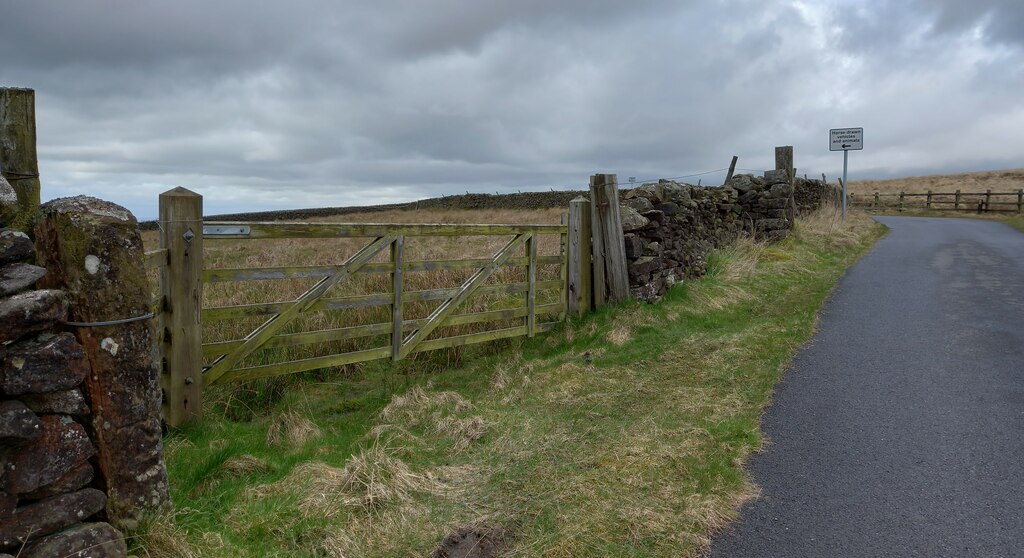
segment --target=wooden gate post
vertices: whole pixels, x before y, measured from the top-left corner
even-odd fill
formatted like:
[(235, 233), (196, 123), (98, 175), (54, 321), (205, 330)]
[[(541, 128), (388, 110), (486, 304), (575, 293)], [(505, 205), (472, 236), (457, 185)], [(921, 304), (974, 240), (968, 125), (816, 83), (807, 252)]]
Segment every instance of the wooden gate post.
[(592, 176), (590, 181), (593, 240), (594, 272), (594, 290), (595, 306), (601, 306), (606, 300), (613, 303), (629, 298), (629, 287), (624, 236), (622, 228), (616, 174), (597, 174)]
[(1017, 195), (1017, 210), (1019, 214), (1024, 214), (1024, 189), (1019, 189)]
[(984, 204), (985, 204), (984, 211), (987, 212), (991, 211), (990, 205), (991, 201), (991, 197), (992, 193), (991, 189), (987, 189), (985, 197), (985, 201)]
[(931, 190), (927, 190), (926, 205), (926, 209), (931, 210), (932, 206), (932, 196), (933, 194)]
[(160, 247), (168, 251), (168, 261), (161, 283), (165, 299), (164, 334), (164, 351), (166, 366), (164, 378), (164, 417), (169, 426), (175, 427), (201, 418), (203, 378), (201, 321), (203, 249), (202, 212), (202, 196), (183, 188), (179, 187), (159, 195)]
[(961, 195), (961, 190), (957, 189), (955, 193), (955, 210), (959, 210), (960, 209)]
[(733, 156), (731, 161), (725, 181), (722, 185), (728, 185), (734, 175), (735, 170), (738, 160), (738, 156)]
[(32, 220), (40, 209), (40, 188), (36, 144), (35, 99), (34, 90), (22, 88), (0, 88), (0, 170), (15, 192), (17, 199), (13, 215), (4, 215), (5, 220), (10, 219), (9, 224), (22, 229), (29, 230)]
[(569, 208), (568, 273), (567, 285), (568, 301), (568, 312), (571, 316), (578, 317), (590, 311), (592, 307), (592, 286), (593, 276), (591, 250), (591, 202), (582, 196), (570, 201)]

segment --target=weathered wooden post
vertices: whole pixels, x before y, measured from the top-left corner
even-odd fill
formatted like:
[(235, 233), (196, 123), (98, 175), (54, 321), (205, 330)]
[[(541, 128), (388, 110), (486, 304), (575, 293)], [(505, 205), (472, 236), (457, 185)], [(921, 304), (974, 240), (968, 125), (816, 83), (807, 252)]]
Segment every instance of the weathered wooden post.
[(605, 301), (616, 302), (629, 298), (629, 286), (624, 236), (622, 228), (616, 174), (597, 174), (592, 176), (590, 181), (593, 240), (595, 306), (601, 306)]
[(166, 372), (164, 376), (164, 418), (168, 425), (174, 427), (201, 418), (203, 379), (202, 373), (201, 326), (203, 233), (202, 228), (202, 196), (183, 188), (179, 187), (163, 193), (159, 197), (160, 248), (168, 250), (168, 262), (162, 282), (165, 300), (164, 335), (164, 352), (166, 363)]
[(984, 211), (987, 212), (991, 211), (990, 205), (991, 201), (991, 197), (992, 193), (991, 189), (987, 189), (985, 196), (985, 202)]
[(932, 206), (932, 198), (933, 194), (931, 190), (927, 190), (926, 205), (926, 209), (931, 210)]
[(392, 360), (396, 362), (401, 359), (401, 351), (403, 340), (403, 304), (402, 295), (404, 287), (404, 273), (403, 269), (404, 259), (404, 235), (399, 235), (391, 245), (391, 263), (394, 269), (391, 276), (393, 289), (392, 314), (392, 330), (391, 334), (392, 348)]
[(69, 304), (68, 319), (65, 323), (74, 333), (83, 348), (91, 370), (83, 382), (91, 413), (92, 435), (97, 450), (96, 459), (107, 494), (106, 511), (109, 521), (118, 528), (134, 529), (145, 516), (159, 513), (170, 505), (161, 441), (159, 372), (152, 358), (150, 287), (143, 263), (143, 247), (136, 220), (124, 207), (90, 197), (80, 196), (51, 201), (43, 206), (36, 226), (37, 260), (49, 271), (41, 283), (65, 291)]
[(1024, 189), (1019, 189), (1017, 195), (1017, 209), (1018, 213), (1024, 214)]
[(879, 206), (880, 202), (880, 193), (876, 191), (875, 193), (874, 191), (873, 202), (873, 208), (877, 208)]
[(955, 210), (959, 210), (960, 208), (961, 196), (961, 191), (962, 190), (958, 189), (955, 192)]
[(793, 146), (780, 146), (775, 148), (776, 170), (786, 170), (788, 174), (790, 185), (790, 192), (789, 201), (786, 209), (788, 218), (792, 221), (795, 220), (796, 214), (795, 189), (795, 174)]
[(591, 202), (582, 196), (574, 199), (569, 203), (568, 282), (567, 288), (568, 298), (568, 311), (571, 316), (579, 317), (591, 310), (593, 272), (591, 262)]
[(13, 211), (0, 209), (0, 219), (17, 228), (28, 229), (40, 206), (40, 185), (36, 147), (35, 99), (34, 90), (23, 88), (0, 88), (0, 170), (17, 195)]
[(734, 175), (735, 170), (738, 160), (738, 156), (733, 155), (728, 171), (725, 181), (722, 185), (727, 185)]
[(899, 194), (898, 205), (898, 211), (900, 212), (904, 211), (904, 192), (900, 190)]

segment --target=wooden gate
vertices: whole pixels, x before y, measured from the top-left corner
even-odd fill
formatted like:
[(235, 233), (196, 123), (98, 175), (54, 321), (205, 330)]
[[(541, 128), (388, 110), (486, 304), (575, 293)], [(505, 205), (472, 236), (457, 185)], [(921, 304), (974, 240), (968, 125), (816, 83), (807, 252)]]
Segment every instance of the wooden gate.
[[(151, 266), (162, 270), (161, 295), (154, 303), (163, 337), (165, 418), (173, 427), (200, 416), (203, 386), (250, 380), (381, 359), (401, 360), (422, 352), (547, 332), (566, 318), (569, 251), (567, 216), (557, 225), (483, 225), (212, 222), (194, 218), (201, 213), (201, 196), (179, 189), (161, 197), (162, 205), (181, 207), (162, 212), (162, 249), (150, 253)], [(285, 239), (299, 247), (345, 239), (352, 254), (339, 263), (330, 265), (214, 266), (218, 247), (227, 254), (247, 250), (258, 252), (268, 243)], [(210, 291), (230, 292), (242, 282), (258, 286), (274, 282), (306, 289), (292, 299), (222, 304), (208, 296)], [(410, 259), (409, 243), (440, 244), (451, 238), (495, 246), (487, 257)], [(430, 271), (444, 273), (451, 284), (424, 284)], [(331, 327), (315, 327), (316, 315), (332, 320)], [(300, 358), (294, 356), (315, 346), (319, 353)], [(372, 284), (383, 289), (365, 293), (360, 285)], [(219, 334), (226, 330), (238, 332), (226, 338)], [(543, 238), (546, 254), (537, 253)], [(243, 322), (256, 325), (242, 331)], [(362, 322), (351, 317), (363, 312)]]

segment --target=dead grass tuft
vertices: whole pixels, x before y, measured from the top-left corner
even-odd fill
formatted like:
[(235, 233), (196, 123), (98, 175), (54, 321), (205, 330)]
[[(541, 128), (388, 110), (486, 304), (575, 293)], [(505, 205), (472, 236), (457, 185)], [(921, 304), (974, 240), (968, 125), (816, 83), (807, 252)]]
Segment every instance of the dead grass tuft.
[(387, 422), (404, 422), (413, 426), (421, 424), (426, 420), (432, 417), (436, 420), (447, 414), (457, 414), (473, 408), (472, 404), (467, 400), (457, 393), (449, 391), (437, 392), (428, 392), (421, 387), (417, 386), (403, 394), (393, 396), (392, 400), (380, 413), (381, 419)]
[(848, 209), (846, 222), (842, 221), (842, 209), (834, 204), (826, 204), (818, 210), (802, 216), (797, 220), (795, 229), (798, 234), (805, 232), (810, 236), (824, 239), (832, 246), (839, 248), (849, 248), (859, 243), (866, 225), (870, 218), (864, 211)]
[(151, 520), (144, 529), (135, 539), (135, 546), (129, 550), (136, 555), (151, 558), (200, 558), (204, 556), (188, 540), (187, 533), (176, 525), (173, 517), (166, 515)]
[(472, 443), (480, 438), (489, 430), (490, 426), (481, 416), (475, 416), (464, 418), (459, 418), (450, 415), (438, 421), (435, 425), (436, 432), (454, 440), (453, 452), (458, 453), (468, 448)]
[(222, 471), (228, 476), (233, 477), (240, 477), (266, 473), (269, 469), (267, 462), (264, 460), (251, 455), (241, 455), (228, 458), (221, 466)]
[(620, 347), (625, 345), (631, 340), (632, 336), (630, 329), (627, 327), (620, 326), (613, 329), (607, 336), (608, 341), (615, 345)]
[(320, 437), (323, 433), (312, 421), (293, 411), (288, 411), (274, 418), (268, 430), (266, 438), (266, 444), (271, 447), (288, 446), (294, 449), (301, 447), (310, 441)]

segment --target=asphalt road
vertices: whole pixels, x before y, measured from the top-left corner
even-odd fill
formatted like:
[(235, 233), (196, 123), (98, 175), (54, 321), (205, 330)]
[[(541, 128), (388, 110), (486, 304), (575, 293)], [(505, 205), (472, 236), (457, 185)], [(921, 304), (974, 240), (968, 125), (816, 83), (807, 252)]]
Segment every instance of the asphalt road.
[(964, 219), (880, 217), (891, 233), (845, 275), (823, 311), (817, 336), (795, 357), (763, 418), (762, 427), (769, 444), (766, 451), (751, 458), (748, 469), (763, 495), (742, 509), (741, 518), (714, 539), (710, 555), (718, 557), (876, 557), (891, 556), (1024, 557), (1024, 234), (998, 223)]

